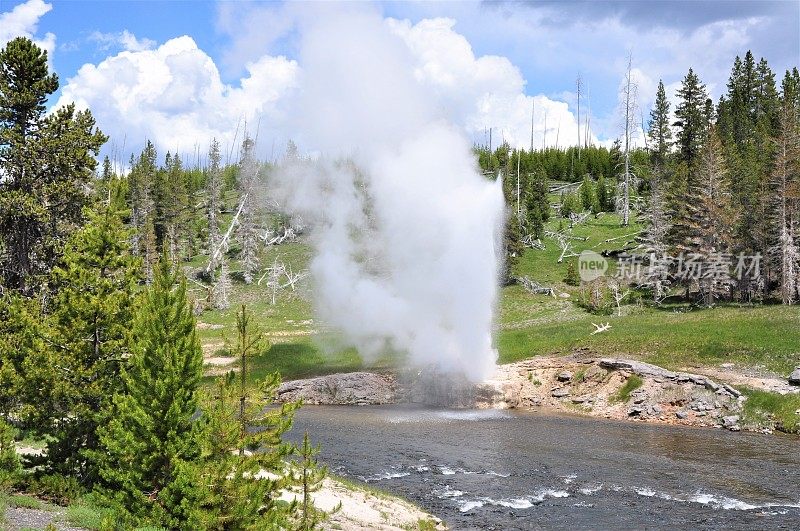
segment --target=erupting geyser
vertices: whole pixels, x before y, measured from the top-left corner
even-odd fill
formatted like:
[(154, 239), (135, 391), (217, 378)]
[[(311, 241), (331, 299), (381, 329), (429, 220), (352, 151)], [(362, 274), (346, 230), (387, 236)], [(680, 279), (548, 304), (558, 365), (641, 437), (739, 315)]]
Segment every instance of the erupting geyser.
[(500, 184), (488, 181), (479, 173), (469, 142), (461, 130), (447, 122), (444, 106), (417, 81), (410, 52), (379, 16), (358, 7), (323, 11), (304, 19), (301, 46), (302, 73), (293, 115), (302, 118), (301, 144), (321, 153), (312, 160), (287, 161), (276, 174), (273, 186), (281, 203), (311, 228), (315, 253), (310, 268), (314, 279), (315, 305), (319, 318), (342, 331), (367, 359), (389, 351), (404, 353), (413, 367), (432, 367), (438, 372), (460, 374), (475, 382), (488, 376), (497, 360), (491, 337), (498, 290), (499, 261), (504, 204)]

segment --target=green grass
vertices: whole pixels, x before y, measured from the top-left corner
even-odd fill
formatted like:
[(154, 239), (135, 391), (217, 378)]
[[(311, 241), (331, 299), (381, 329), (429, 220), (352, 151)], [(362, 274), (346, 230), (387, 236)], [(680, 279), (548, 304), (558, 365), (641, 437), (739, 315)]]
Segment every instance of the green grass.
[(92, 530), (97, 530), (101, 529), (104, 519), (114, 514), (110, 509), (98, 507), (91, 503), (91, 499), (82, 499), (68, 506), (65, 515), (67, 520), (72, 526)]
[(631, 393), (642, 386), (643, 382), (642, 378), (634, 374), (629, 377), (613, 398), (613, 401), (620, 402), (627, 402), (630, 398)]
[[(500, 294), (496, 343), (501, 363), (514, 362), (534, 356), (568, 354), (582, 347), (597, 355), (632, 357), (674, 369), (731, 362), (753, 366), (758, 365), (780, 374), (788, 374), (800, 361), (800, 311), (796, 308), (777, 305), (752, 306), (729, 304), (710, 309), (698, 309), (686, 304), (665, 305), (659, 308), (631, 303), (623, 305), (623, 315), (598, 316), (590, 314), (576, 304), (580, 289), (563, 284), (567, 263), (556, 263), (561, 250), (554, 241), (547, 239), (545, 251), (528, 249), (520, 259), (516, 272), (570, 294), (569, 298), (532, 295), (519, 286), (505, 287)], [(336, 334), (313, 318), (311, 283), (307, 278), (294, 294), (283, 292), (274, 305), (270, 303), (271, 294), (265, 286), (235, 282), (229, 309), (206, 311), (197, 319), (200, 323), (199, 335), (207, 354), (225, 350), (235, 343), (235, 313), (244, 302), (272, 346), (253, 360), (255, 377), (277, 370), (287, 379), (356, 370), (366, 367), (358, 352), (336, 340)], [(575, 252), (592, 249), (598, 252), (622, 248), (632, 238), (621, 238), (608, 243), (604, 240), (634, 234), (640, 226), (620, 227), (618, 215), (606, 214), (574, 227), (571, 233), (589, 240), (572, 242)], [(297, 271), (306, 268), (311, 256), (311, 249), (305, 244), (293, 243), (267, 249), (260, 258), (263, 267), (278, 257)], [(592, 336), (593, 323), (611, 323), (611, 330)], [(377, 369), (391, 368), (396, 362), (387, 357), (370, 367)], [(558, 219), (548, 222), (548, 229), (557, 230)], [(203, 260), (197, 259), (194, 267), (203, 267)], [(238, 268), (234, 258), (231, 269)], [(610, 271), (616, 270), (611, 260)]]
[(46, 503), (34, 497), (23, 494), (11, 494), (5, 498), (8, 506), (13, 507), (49, 511), (54, 509), (54, 506)]
[[(692, 309), (687, 306), (676, 306), (660, 309), (632, 306), (623, 317), (591, 315), (566, 301), (542, 300), (530, 296), (531, 315), (542, 315), (541, 319), (520, 324), (501, 320), (501, 329), (497, 337), (501, 363), (507, 363), (541, 355), (566, 354), (578, 348), (587, 348), (597, 355), (634, 357), (673, 369), (694, 365), (715, 365), (726, 361), (761, 366), (781, 374), (788, 374), (800, 360), (800, 313), (797, 308), (777, 305), (755, 306), (722, 306), (711, 309)], [(611, 323), (610, 331), (592, 335), (593, 323)], [(557, 317), (551, 316), (554, 307), (560, 307)], [(526, 295), (504, 294), (516, 298)]]
[(744, 404), (743, 417), (746, 422), (761, 425), (772, 425), (773, 421), (779, 430), (789, 433), (800, 434), (800, 395), (796, 394), (785, 395), (746, 388), (740, 388), (747, 398)]

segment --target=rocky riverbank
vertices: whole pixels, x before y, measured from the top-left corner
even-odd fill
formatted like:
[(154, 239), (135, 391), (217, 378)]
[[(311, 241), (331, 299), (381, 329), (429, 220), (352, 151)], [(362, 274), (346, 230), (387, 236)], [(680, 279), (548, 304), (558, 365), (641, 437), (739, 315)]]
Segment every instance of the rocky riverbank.
[[(453, 407), (492, 408), (502, 409), (517, 408), (573, 412), (605, 418), (724, 428), (732, 430), (770, 431), (775, 427), (762, 424), (749, 424), (743, 420), (743, 405), (747, 398), (733, 386), (742, 384), (734, 378), (731, 383), (705, 375), (688, 372), (672, 371), (640, 361), (615, 358), (593, 358), (580, 353), (566, 357), (534, 358), (516, 363), (499, 366), (491, 378), (477, 385), (472, 385), (434, 374), (417, 373), (383, 374), (364, 372), (336, 374), (311, 379), (285, 382), (278, 392), (281, 400), (303, 399), (306, 404), (365, 405), (370, 404), (413, 403)], [(788, 393), (800, 392), (800, 388), (778, 381), (763, 379), (764, 388), (773, 392)]]

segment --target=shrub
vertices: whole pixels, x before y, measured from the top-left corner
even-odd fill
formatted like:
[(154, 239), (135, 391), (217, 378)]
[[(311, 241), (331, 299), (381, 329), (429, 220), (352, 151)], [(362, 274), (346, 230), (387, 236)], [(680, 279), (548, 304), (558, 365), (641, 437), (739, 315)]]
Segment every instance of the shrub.
[(32, 480), (30, 486), (30, 490), (36, 495), (60, 505), (67, 505), (81, 497), (85, 493), (83, 488), (75, 477), (56, 474), (50, 474), (41, 476)]
[(567, 265), (567, 269), (566, 274), (564, 281), (567, 285), (576, 286), (580, 286), (581, 280), (577, 271), (574, 260), (570, 260)]
[(0, 491), (8, 489), (12, 487), (17, 483), (21, 476), (22, 469), (14, 440), (16, 434), (16, 430), (4, 420), (0, 419)]

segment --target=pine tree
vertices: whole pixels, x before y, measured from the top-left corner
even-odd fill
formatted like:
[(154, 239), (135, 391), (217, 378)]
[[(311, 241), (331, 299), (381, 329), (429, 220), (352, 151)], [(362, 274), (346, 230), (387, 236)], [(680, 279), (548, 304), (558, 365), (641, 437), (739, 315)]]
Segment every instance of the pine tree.
[(156, 232), (155, 233), (156, 213), (155, 192), (157, 172), (156, 161), (157, 155), (154, 145), (148, 140), (137, 161), (131, 160), (131, 171), (128, 179), (131, 199), (131, 223), (134, 229), (131, 239), (133, 254), (142, 258), (143, 275), (148, 283), (153, 282), (154, 266), (158, 258)]
[(550, 212), (550, 205), (548, 199), (548, 192), (547, 179), (543, 170), (538, 170), (530, 182), (528, 189), (525, 195), (525, 207), (526, 216), (525, 221), (527, 232), (535, 238), (542, 238), (544, 229), (544, 223), (549, 220)]
[(685, 162), (691, 171), (697, 161), (706, 136), (708, 120), (706, 114), (706, 102), (708, 98), (706, 89), (692, 69), (690, 68), (677, 93), (680, 100), (676, 108), (675, 115), (677, 120), (674, 124), (678, 129), (676, 144), (677, 142), (679, 160)]
[(46, 462), (49, 470), (74, 477), (88, 486), (98, 478), (95, 464), (87, 459), (87, 453), (98, 449), (97, 428), (104, 421), (102, 413), (111, 395), (118, 389), (120, 382), (120, 368), (127, 353), (126, 343), (132, 317), (131, 312), (137, 277), (138, 265), (130, 254), (127, 240), (129, 236), (122, 223), (120, 215), (110, 205), (87, 211), (87, 225), (70, 238), (60, 264), (53, 271), (53, 282), (57, 293), (53, 301), (50, 319), (50, 342), (53, 346), (54, 379), (44, 391), (54, 408), (47, 408), (48, 415), (39, 429), (48, 439)]
[(247, 136), (242, 145), (241, 159), (239, 166), (239, 180), (240, 204), (243, 204), (239, 220), (238, 239), (241, 249), (240, 261), (244, 272), (244, 279), (247, 284), (251, 284), (259, 266), (258, 249), (258, 229), (256, 221), (256, 190), (258, 166), (254, 153), (254, 142)]
[(0, 52), (0, 176), (0, 260), (0, 272), (4, 286), (29, 294), (36, 288), (34, 276), (46, 274), (56, 261), (67, 234), (82, 222), (82, 210), (89, 200), (89, 184), (95, 173), (96, 161), (94, 157), (106, 139), (96, 128), (90, 111), (76, 111), (74, 105), (68, 105), (46, 115), (46, 101), (58, 88), (58, 77), (48, 72), (47, 53), (27, 38), (20, 37), (10, 41)]
[(586, 175), (581, 183), (579, 191), (580, 200), (583, 210), (593, 210), (594, 206), (597, 201), (597, 198), (593, 181), (589, 175)]
[(109, 420), (99, 431), (102, 450), (94, 455), (100, 462), (101, 485), (96, 489), (100, 497), (114, 509), (121, 524), (127, 526), (145, 524), (174, 528), (199, 528), (197, 505), (207, 497), (207, 489), (198, 480), (195, 463), (199, 455), (198, 440), (200, 429), (195, 419), (199, 404), (198, 385), (202, 376), (202, 352), (196, 332), (195, 319), (186, 297), (186, 281), (179, 280), (165, 256), (159, 264), (152, 286), (147, 290), (135, 312), (130, 344), (131, 356), (122, 373), (122, 391), (115, 394), (107, 416)]
[(664, 86), (663, 81), (659, 80), (655, 103), (653, 108), (650, 112), (650, 121), (648, 135), (650, 142), (651, 160), (654, 166), (663, 166), (664, 165), (672, 143), (672, 133), (669, 121), (670, 119), (670, 104), (667, 99)]
[(302, 491), (302, 500), (299, 507), (300, 513), (299, 529), (306, 531), (316, 529), (319, 524), (326, 519), (328, 515), (314, 506), (312, 494), (322, 488), (322, 482), (327, 475), (327, 468), (320, 466), (315, 457), (319, 452), (321, 448), (312, 446), (309, 439), (308, 432), (305, 432), (302, 444), (297, 450), (300, 459), (296, 464), (296, 476)]
[(276, 372), (254, 385), (250, 385), (249, 359), (266, 348), (259, 332), (252, 324), (247, 309), (243, 306), (237, 314), (237, 344), (234, 350), (240, 361), (239, 375), (232, 372), (219, 380), (213, 394), (205, 398), (205, 421), (201, 475), (204, 484), (210, 485), (210, 497), (205, 506), (206, 529), (281, 529), (290, 527), (296, 510), (296, 504), (285, 505), (278, 502), (281, 492), (298, 483), (287, 468), (286, 459), (294, 451), (291, 445), (282, 441), (282, 436), (290, 427), (298, 403), (286, 403), (278, 407), (270, 407), (280, 384), (280, 377)]

